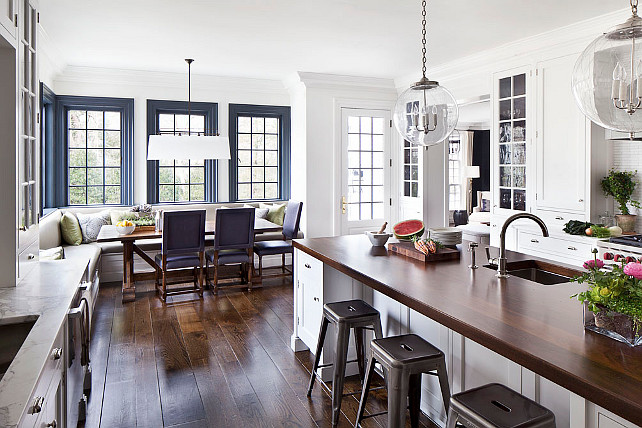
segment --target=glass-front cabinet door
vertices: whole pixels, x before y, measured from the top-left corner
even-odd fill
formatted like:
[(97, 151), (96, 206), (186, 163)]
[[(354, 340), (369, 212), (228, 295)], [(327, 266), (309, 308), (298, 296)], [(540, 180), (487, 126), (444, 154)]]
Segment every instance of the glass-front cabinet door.
[(531, 71), (527, 69), (514, 69), (507, 72), (495, 74), (494, 81), (493, 111), (494, 115), (493, 126), (494, 186), (493, 184), (494, 198), (493, 205), (495, 213), (529, 212), (531, 208), (530, 173), (528, 166), (530, 159), (529, 143), (531, 130), (530, 93), (530, 81)]

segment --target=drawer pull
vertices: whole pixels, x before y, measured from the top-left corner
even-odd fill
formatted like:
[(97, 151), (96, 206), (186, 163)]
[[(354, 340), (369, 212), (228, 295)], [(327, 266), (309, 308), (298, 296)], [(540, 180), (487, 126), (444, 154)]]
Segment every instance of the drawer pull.
[(46, 427), (57, 428), (57, 421), (54, 419), (52, 422), (47, 424)]
[(311, 268), (311, 265), (307, 263), (303, 265), (305, 266), (305, 267), (309, 269)]
[(539, 240), (535, 239), (534, 239), (529, 240), (533, 243), (539, 243)]
[(568, 249), (569, 250), (576, 251), (577, 249), (577, 248), (573, 246), (569, 246)]
[(53, 360), (58, 360), (62, 357), (63, 349), (61, 348), (54, 348), (52, 351), (51, 356)]
[(36, 256), (34, 255), (36, 254), (30, 253), (27, 256), (27, 260), (31, 260), (35, 259)]
[(579, 199), (578, 202), (581, 203), (585, 201), (583, 199)]
[(556, 216), (555, 219), (556, 220), (564, 220), (564, 218), (560, 216)]
[(32, 414), (40, 413), (42, 411), (42, 407), (44, 403), (44, 398), (45, 397), (39, 396), (34, 399), (31, 411)]
[(319, 298), (317, 297), (313, 297), (313, 300), (318, 302), (319, 300)]

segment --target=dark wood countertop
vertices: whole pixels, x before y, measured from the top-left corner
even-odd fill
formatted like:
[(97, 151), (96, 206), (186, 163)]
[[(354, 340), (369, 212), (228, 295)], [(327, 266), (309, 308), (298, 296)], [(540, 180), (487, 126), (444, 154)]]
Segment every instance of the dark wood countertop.
[[(477, 250), (479, 269), (473, 270), (466, 267), (470, 262), (467, 252), (462, 254), (461, 260), (426, 264), (373, 247), (364, 235), (294, 240), (294, 247), (319, 259), (328, 265), (478, 343), (606, 409), (638, 425), (642, 425), (642, 346), (635, 348), (583, 329), (582, 308), (578, 301), (568, 298), (586, 287), (575, 283), (545, 286), (515, 277), (500, 280), (494, 276), (495, 272), (482, 266), (486, 260), (481, 249)], [(538, 258), (510, 252), (508, 261)]]

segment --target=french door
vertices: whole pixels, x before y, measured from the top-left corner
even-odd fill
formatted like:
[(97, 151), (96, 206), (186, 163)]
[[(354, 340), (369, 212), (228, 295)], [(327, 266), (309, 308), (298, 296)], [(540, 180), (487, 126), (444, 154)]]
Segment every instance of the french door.
[(356, 234), (379, 229), (384, 222), (390, 220), (391, 199), (390, 186), (391, 181), (390, 134), (390, 112), (386, 110), (373, 110), (342, 108), (342, 175), (340, 208), (341, 212), (341, 235)]

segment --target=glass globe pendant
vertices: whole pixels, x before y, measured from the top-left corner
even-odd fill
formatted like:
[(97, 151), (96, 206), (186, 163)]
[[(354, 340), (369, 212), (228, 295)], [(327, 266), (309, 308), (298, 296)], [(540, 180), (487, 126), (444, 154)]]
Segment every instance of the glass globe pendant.
[(638, 0), (631, 0), (632, 17), (625, 22), (597, 38), (587, 47), (578, 59), (575, 65), (572, 78), (572, 88), (577, 103), (582, 112), (593, 122), (605, 128), (631, 134), (642, 131), (642, 111), (638, 113), (642, 105), (642, 19), (637, 14)]
[(436, 144), (446, 139), (453, 132), (458, 120), (458, 107), (456, 101), (451, 93), (437, 82), (426, 78), (426, 1), (422, 0), (422, 33), (423, 77), (400, 95), (396, 103), (394, 114), (395, 128), (403, 138), (413, 144), (427, 146)]

